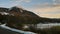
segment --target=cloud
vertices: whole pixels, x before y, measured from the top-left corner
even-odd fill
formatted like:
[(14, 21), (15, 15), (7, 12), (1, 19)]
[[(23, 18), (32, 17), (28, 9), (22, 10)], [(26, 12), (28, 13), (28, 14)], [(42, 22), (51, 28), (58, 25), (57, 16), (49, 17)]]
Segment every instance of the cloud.
[(56, 6), (58, 7), (52, 7), (40, 8), (36, 9), (38, 8), (34, 9), (37, 11), (43, 12), (41, 11), (45, 12), (49, 12), (56, 11), (60, 10), (60, 6)]
[(40, 16), (42, 17), (53, 18), (60, 18), (60, 14), (41, 14)]
[(46, 7), (50, 8), (60, 6), (60, 4), (53, 4), (52, 2), (52, 4), (45, 2), (47, 3), (39, 4), (32, 5), (33, 8), (46, 8)]
[(32, 8), (28, 8), (28, 10), (30, 10), (37, 14), (38, 15), (43, 17), (56, 18), (60, 18), (60, 5), (58, 4), (56, 5), (52, 4), (47, 3), (43, 4), (37, 4), (32, 6)]
[[(42, 4), (35, 4), (30, 7), (26, 8), (26, 9), (31, 11), (35, 13), (40, 16), (44, 17), (55, 18), (60, 18), (60, 0), (53, 0), (53, 3), (51, 4), (47, 2)], [(12, 0), (15, 2), (27, 2), (28, 3), (32, 1), (30, 0)], [(13, 3), (12, 5), (15, 4), (19, 4), (17, 3)]]
[(32, 0), (11, 0), (9, 1), (20, 2), (27, 2), (27, 3), (31, 1)]
[(53, 4), (60, 4), (60, 0), (53, 0)]
[[(0, 7), (7, 7), (9, 8), (14, 6), (18, 6), (22, 7), (23, 2), (24, 3), (28, 3), (32, 0), (8, 0), (10, 1), (5, 1), (5, 2), (0, 4)], [(8, 2), (8, 3), (7, 4), (7, 2)], [(7, 5), (8, 6), (6, 6), (6, 5)]]
[(22, 0), (25, 2), (31, 2), (31, 0)]

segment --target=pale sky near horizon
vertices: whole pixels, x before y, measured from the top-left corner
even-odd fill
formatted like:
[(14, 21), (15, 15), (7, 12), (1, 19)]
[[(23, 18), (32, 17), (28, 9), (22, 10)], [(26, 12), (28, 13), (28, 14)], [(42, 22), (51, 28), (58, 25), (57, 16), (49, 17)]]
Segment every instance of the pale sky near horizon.
[(31, 11), (42, 17), (55, 18), (60, 18), (60, 0), (0, 0), (0, 7), (5, 7), (9, 8), (14, 6), (18, 6), (23, 8), (29, 11)]

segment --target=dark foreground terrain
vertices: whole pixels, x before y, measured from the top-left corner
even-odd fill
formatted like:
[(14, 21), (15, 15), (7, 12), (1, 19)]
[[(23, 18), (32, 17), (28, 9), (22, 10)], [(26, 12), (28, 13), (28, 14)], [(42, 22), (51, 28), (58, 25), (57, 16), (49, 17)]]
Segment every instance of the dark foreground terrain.
[(0, 28), (0, 34), (23, 34), (21, 33), (16, 32), (6, 29), (5, 29), (1, 27)]

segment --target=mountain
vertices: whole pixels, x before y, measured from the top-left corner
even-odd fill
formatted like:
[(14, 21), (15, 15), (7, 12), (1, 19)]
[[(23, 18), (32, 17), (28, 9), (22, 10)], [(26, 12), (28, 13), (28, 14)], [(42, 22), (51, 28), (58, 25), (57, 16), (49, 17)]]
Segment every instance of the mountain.
[(14, 6), (16, 7), (8, 8), (0, 8), (0, 23), (2, 24), (6, 23), (6, 26), (8, 26), (12, 28), (20, 29), (24, 29), (22, 28), (26, 25), (30, 27), (31, 25), (31, 28), (33, 23), (33, 27), (34, 26), (39, 23), (60, 23), (60, 18), (58, 19), (54, 18), (54, 19), (42, 17), (40, 17), (34, 13), (30, 11), (25, 10), (21, 8)]
[(10, 9), (8, 8), (6, 8), (0, 7), (0, 12), (6, 12)]
[(39, 18), (40, 20), (40, 17), (39, 16), (30, 11), (25, 10), (17, 7), (12, 7), (9, 11), (8, 13), (12, 15), (8, 16), (8, 18), (9, 22), (8, 20), (6, 25), (10, 27), (20, 29), (24, 29), (22, 27), (25, 23), (25, 25), (30, 24), (36, 24), (40, 22)]
[(10, 11), (9, 10), (9, 8), (6, 8), (0, 7), (0, 24), (4, 24), (6, 22), (6, 18), (7, 18), (5, 14), (8, 14), (6, 12)]

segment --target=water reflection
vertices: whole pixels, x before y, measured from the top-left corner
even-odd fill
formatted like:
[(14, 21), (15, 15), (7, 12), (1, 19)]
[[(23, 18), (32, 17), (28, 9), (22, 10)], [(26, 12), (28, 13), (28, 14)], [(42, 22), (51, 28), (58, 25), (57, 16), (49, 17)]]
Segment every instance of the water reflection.
[(37, 23), (37, 28), (49, 28), (53, 26), (60, 26), (60, 23), (48, 23), (44, 24), (40, 23), (38, 25)]

